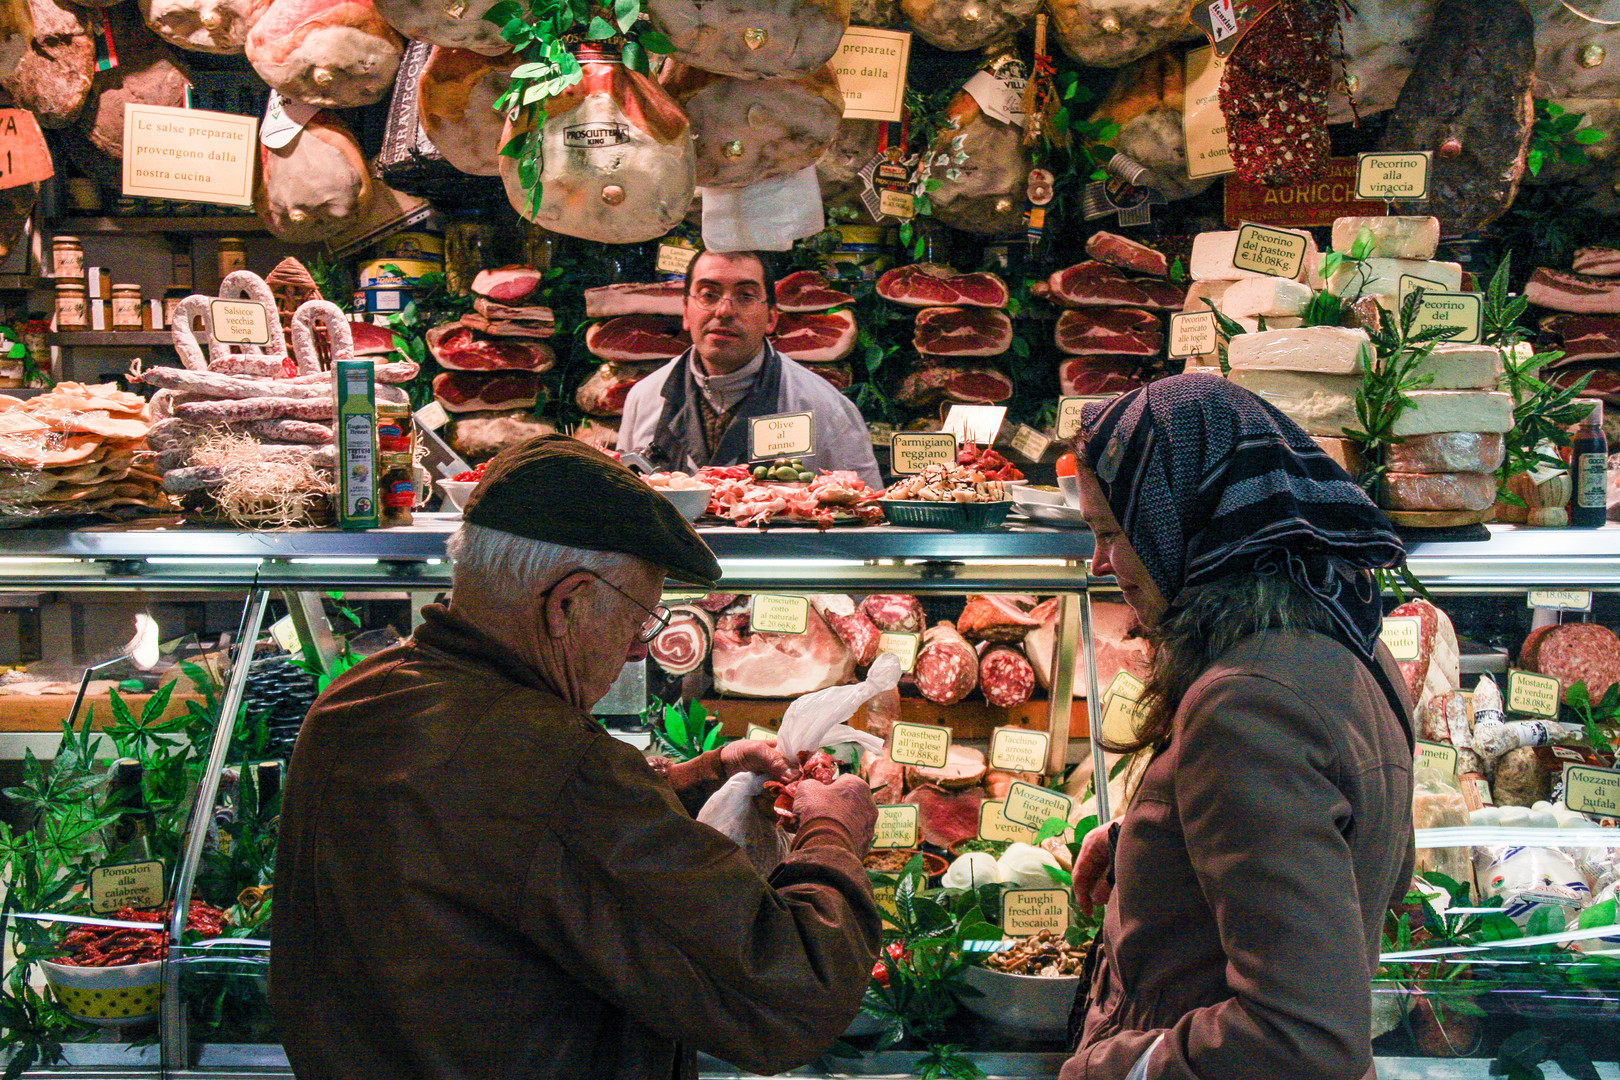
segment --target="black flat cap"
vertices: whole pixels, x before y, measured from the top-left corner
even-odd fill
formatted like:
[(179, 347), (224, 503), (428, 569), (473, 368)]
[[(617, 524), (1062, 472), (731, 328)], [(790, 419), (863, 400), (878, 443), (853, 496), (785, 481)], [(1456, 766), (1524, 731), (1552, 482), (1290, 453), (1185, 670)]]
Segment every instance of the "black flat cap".
[(505, 449), (489, 462), (485, 475), (469, 496), (462, 516), (466, 522), (541, 541), (578, 548), (627, 553), (658, 566), (678, 580), (711, 587), (721, 578), (721, 568), (711, 551), (673, 504), (625, 467), (588, 444), (563, 434), (539, 436)]

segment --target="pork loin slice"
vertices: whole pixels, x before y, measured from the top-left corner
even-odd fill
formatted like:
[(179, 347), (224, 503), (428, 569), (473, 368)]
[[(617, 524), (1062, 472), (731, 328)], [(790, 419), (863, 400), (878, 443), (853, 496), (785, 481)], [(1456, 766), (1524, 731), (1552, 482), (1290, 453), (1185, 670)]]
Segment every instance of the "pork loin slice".
[(0, 81), (0, 88), (10, 95), (17, 106), (33, 112), (43, 128), (58, 128), (70, 124), (79, 116), (85, 106), (96, 70), (95, 49), (84, 15), (70, 6), (54, 0), (30, 0), (34, 29), (33, 35), (14, 69)]
[(915, 323), (913, 343), (918, 352), (935, 356), (962, 357), (978, 357), (999, 355), (1011, 347), (1013, 335), (1012, 322), (1005, 312), (992, 308), (936, 307), (920, 310)]
[(682, 279), (652, 283), (618, 283), (586, 289), (584, 294), (587, 318), (601, 318), (635, 314), (683, 317), (685, 285)]
[(255, 192), (255, 208), (270, 234), (290, 243), (316, 243), (336, 235), (361, 217), (371, 205), (373, 190), (372, 177), (356, 138), (333, 114), (319, 113), (284, 146), (274, 149), (260, 144), (260, 167)]
[(372, 0), (274, 0), (246, 36), (245, 53), (259, 77), (287, 98), (326, 108), (352, 108), (376, 103), (390, 90), (405, 49), (403, 39), (379, 14)]
[(492, 58), (470, 50), (435, 46), (418, 82), (418, 112), (422, 130), (451, 166), (470, 175), (499, 176), (499, 154), (504, 117), (494, 109), (495, 103), (506, 92), (516, 60), (510, 57)]
[(646, 363), (630, 363), (610, 361), (600, 365), (594, 373), (580, 385), (575, 396), (577, 405), (587, 414), (600, 417), (621, 417), (627, 395), (637, 382), (661, 366), (661, 361)]
[(269, 6), (271, 0), (140, 0), (139, 8), (146, 25), (166, 41), (180, 48), (204, 53), (235, 55), (243, 52), (247, 35)]
[(429, 350), (442, 367), (452, 370), (479, 372), (502, 370), (517, 370), (538, 373), (549, 370), (555, 360), (555, 353), (542, 342), (517, 339), (487, 337), (457, 322), (438, 326), (428, 331), (425, 338)]
[(770, 339), (775, 348), (784, 355), (801, 362), (827, 363), (841, 360), (853, 351), (858, 337), (856, 321), (852, 311), (845, 309), (835, 311), (782, 314)]
[(1059, 366), (1060, 392), (1064, 395), (1092, 396), (1121, 394), (1140, 387), (1146, 381), (1143, 376), (1140, 357), (1107, 355), (1103, 356), (1084, 356), (1067, 358)]
[(990, 272), (981, 272), (957, 275), (948, 267), (932, 264), (913, 264), (888, 271), (879, 277), (875, 287), (878, 294), (885, 299), (907, 306), (920, 308), (976, 306), (1005, 309), (1009, 300), (1008, 288), (1000, 277)]
[(941, 767), (905, 766), (906, 786), (912, 787), (922, 784), (932, 784), (945, 790), (957, 790), (977, 786), (985, 777), (987, 765), (984, 753), (971, 747), (953, 744), (948, 751), (947, 763)]
[(1033, 629), (1041, 625), (1044, 618), (1035, 616), (1033, 610), (1037, 605), (1034, 596), (1016, 596), (975, 594), (967, 597), (962, 614), (957, 619), (957, 629), (966, 639), (1007, 643), (1020, 641)]
[(472, 281), (470, 288), (475, 295), (504, 304), (511, 304), (529, 297), (539, 286), (542, 279), (542, 273), (536, 268), (512, 264), (498, 268), (481, 270)]
[(434, 396), (448, 412), (458, 413), (502, 409), (528, 409), (535, 404), (540, 391), (538, 374), (526, 371), (502, 371), (491, 373), (464, 371), (445, 371), (434, 377), (433, 386)]
[(1053, 272), (1048, 279), (1049, 295), (1052, 302), (1064, 307), (1106, 307), (1119, 306), (1164, 311), (1181, 310), (1186, 298), (1187, 289), (1163, 281), (1127, 278), (1112, 266), (1092, 260)]
[(982, 788), (969, 788), (962, 791), (950, 792), (933, 785), (923, 785), (915, 788), (905, 795), (901, 802), (918, 806), (920, 829), (924, 842), (944, 848), (977, 835), (979, 812), (984, 796)]
[(836, 75), (827, 65), (808, 75), (765, 79), (728, 77), (674, 62), (666, 65), (659, 80), (686, 112), (696, 144), (698, 186), (735, 189), (794, 174), (815, 164), (830, 146), (839, 128), (845, 106)]
[(627, 315), (592, 324), (586, 331), (585, 343), (587, 350), (597, 357), (611, 361), (666, 361), (690, 348), (691, 340), (679, 321), (665, 316)]
[(1125, 270), (1162, 278), (1168, 276), (1168, 260), (1163, 252), (1116, 234), (1104, 231), (1095, 233), (1087, 240), (1085, 247), (1086, 254), (1094, 259)]
[(816, 271), (797, 271), (778, 279), (774, 287), (779, 311), (791, 313), (823, 311), (855, 302), (852, 294), (833, 288), (826, 276)]
[(502, 26), (485, 18), (485, 13), (498, 0), (459, 0), (451, 5), (435, 0), (378, 0), (377, 7), (382, 17), (406, 38), (443, 47), (469, 51), (490, 56), (508, 53), (512, 46), (502, 37)]
[(665, 34), (674, 45), (674, 57), (682, 63), (711, 72), (742, 78), (762, 78), (810, 74), (825, 65), (836, 54), (849, 21), (849, 0), (650, 0), (644, 5), (655, 29)]
[(1157, 357), (1163, 349), (1164, 339), (1159, 317), (1156, 313), (1138, 309), (1105, 307), (1068, 309), (1062, 312), (1054, 328), (1054, 342), (1059, 350), (1067, 355), (1088, 356), (1123, 356)]

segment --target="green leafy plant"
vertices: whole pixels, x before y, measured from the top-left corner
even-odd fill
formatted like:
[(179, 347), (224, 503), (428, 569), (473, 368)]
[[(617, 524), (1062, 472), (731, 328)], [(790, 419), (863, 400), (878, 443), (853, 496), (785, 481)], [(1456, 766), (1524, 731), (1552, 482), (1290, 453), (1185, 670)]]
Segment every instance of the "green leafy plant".
[(1586, 115), (1569, 112), (1555, 102), (1539, 98), (1535, 102), (1535, 119), (1525, 165), (1532, 176), (1539, 176), (1543, 167), (1551, 161), (1582, 168), (1591, 163), (1588, 148), (1604, 140), (1607, 134), (1595, 127), (1581, 127)]
[(1361, 484), (1371, 492), (1384, 472), (1384, 450), (1394, 441), (1393, 426), (1412, 401), (1409, 395), (1432, 384), (1433, 376), (1418, 370), (1439, 342), (1457, 335), (1460, 328), (1436, 326), (1413, 330), (1425, 290), (1413, 288), (1402, 301), (1398, 319), (1393, 327), (1383, 320), (1369, 335), (1376, 354), (1364, 345), (1357, 361), (1363, 376), (1356, 398), (1357, 428), (1345, 429), (1345, 435), (1357, 444), (1369, 464)]
[[(1563, 705), (1572, 711), (1584, 729), (1590, 746), (1612, 761), (1615, 751), (1611, 735), (1616, 725), (1620, 723), (1620, 684), (1611, 684), (1596, 702), (1592, 701), (1584, 680), (1577, 680), (1565, 691)], [(1607, 726), (1610, 732), (1605, 732), (1599, 725)]]
[(1348, 253), (1342, 253), (1336, 250), (1330, 250), (1322, 256), (1318, 269), (1319, 276), (1325, 281), (1330, 280), (1347, 264), (1353, 267), (1364, 280), (1367, 273), (1365, 263), (1369, 257), (1375, 243), (1375, 238), (1370, 228), (1362, 227), (1354, 239)]
[(691, 701), (684, 710), (678, 704), (661, 706), (659, 720), (652, 724), (653, 735), (673, 760), (680, 761), (689, 760), (724, 743), (723, 726), (716, 716), (711, 718), (706, 709), (697, 701)]

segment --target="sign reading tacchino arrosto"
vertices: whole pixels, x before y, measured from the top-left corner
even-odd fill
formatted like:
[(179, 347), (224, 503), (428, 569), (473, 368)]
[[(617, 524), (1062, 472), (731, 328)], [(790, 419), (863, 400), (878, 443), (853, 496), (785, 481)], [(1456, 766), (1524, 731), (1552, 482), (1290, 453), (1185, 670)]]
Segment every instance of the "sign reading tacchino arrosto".
[(147, 105), (126, 104), (124, 122), (122, 185), (124, 195), (251, 206), (257, 151), (257, 118), (224, 113)]

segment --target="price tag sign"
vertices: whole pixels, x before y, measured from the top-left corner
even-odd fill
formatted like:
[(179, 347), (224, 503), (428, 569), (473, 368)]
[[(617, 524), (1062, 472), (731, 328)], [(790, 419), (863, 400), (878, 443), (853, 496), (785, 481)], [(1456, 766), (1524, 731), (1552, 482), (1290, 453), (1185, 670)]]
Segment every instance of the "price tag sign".
[(448, 415), (442, 404), (437, 399), (417, 410), (414, 415), (415, 420), (419, 427), (429, 431), (437, 431), (443, 428), (448, 422)]
[(879, 216), (886, 216), (904, 220), (914, 218), (916, 213), (915, 197), (908, 191), (895, 190), (888, 187), (878, 190)]
[(1558, 679), (1539, 675), (1520, 670), (1511, 670), (1508, 676), (1507, 711), (1549, 719), (1557, 717), (1561, 701), (1561, 685)]
[(319, 107), (285, 99), (277, 91), (271, 90), (268, 100), (265, 115), (260, 125), (259, 138), (262, 145), (272, 149), (278, 149), (287, 146), (319, 111)]
[(1365, 153), (1358, 155), (1356, 178), (1356, 198), (1372, 200), (1416, 200), (1428, 198), (1432, 152), (1387, 152)]
[(1000, 727), (993, 730), (990, 748), (989, 762), (992, 768), (1014, 772), (1042, 772), (1045, 768), (1051, 738), (1047, 732), (1015, 727)]
[(1137, 697), (1117, 693), (1105, 697), (1101, 718), (1101, 729), (1105, 739), (1115, 743), (1122, 743), (1133, 739), (1143, 716), (1144, 708)]
[(1418, 740), (1415, 745), (1414, 761), (1418, 766), (1433, 769), (1447, 776), (1455, 776), (1458, 758), (1458, 753), (1455, 747), (1449, 744)]
[(1002, 929), (1009, 937), (1026, 937), (1045, 931), (1055, 935), (1062, 935), (1068, 930), (1070, 916), (1070, 891), (1062, 887), (1012, 889), (1004, 891), (1002, 895)]
[(957, 448), (955, 436), (948, 432), (897, 432), (891, 438), (891, 471), (899, 475), (912, 475), (920, 472), (930, 465), (939, 464), (950, 466), (955, 464)]
[(919, 825), (918, 807), (911, 804), (879, 805), (873, 844), (873, 849), (909, 849), (917, 846)]
[(751, 630), (758, 633), (803, 634), (807, 631), (809, 603), (807, 598), (802, 596), (771, 594), (756, 594), (753, 599), (750, 621)]
[(1577, 812), (1610, 818), (1620, 818), (1620, 770), (1570, 764), (1564, 768), (1564, 799), (1566, 807)]
[(1218, 325), (1214, 311), (1177, 313), (1171, 316), (1168, 354), (1170, 358), (1186, 358), (1211, 354), (1218, 350)]
[(1035, 429), (1025, 424), (1019, 424), (1011, 442), (1011, 448), (1030, 462), (1039, 462), (1051, 444), (1051, 440)]
[(1529, 590), (1527, 594), (1527, 607), (1567, 611), (1588, 612), (1592, 610), (1593, 593), (1587, 590)]
[(1396, 661), (1413, 661), (1420, 657), (1420, 620), (1415, 617), (1387, 617), (1383, 619), (1380, 637)]
[(920, 634), (906, 632), (881, 632), (879, 638), (878, 653), (893, 653), (899, 658), (902, 672), (909, 672), (913, 670), (920, 648)]
[(978, 837), (985, 840), (1032, 843), (1037, 830), (1007, 818), (1004, 812), (1005, 800), (985, 800), (980, 805)]
[(1424, 292), (1417, 306), (1412, 326), (1413, 333), (1434, 327), (1453, 328), (1460, 331), (1445, 340), (1454, 343), (1477, 343), (1481, 340), (1483, 323), (1483, 293), (1437, 292)]
[(1083, 421), (1083, 407), (1090, 401), (1107, 400), (1106, 396), (1081, 395), (1060, 397), (1055, 425), (1055, 437), (1060, 441), (1069, 441), (1079, 434)]
[(290, 614), (281, 618), (270, 627), (271, 636), (284, 651), (293, 654), (301, 653), (302, 645)]
[(19, 409), (0, 413), (0, 435), (14, 435), (49, 430), (49, 426), (33, 416)]
[(1266, 275), (1294, 279), (1300, 276), (1309, 244), (1308, 235), (1250, 223), (1240, 226), (1232, 263), (1234, 267)]
[(55, 175), (52, 158), (37, 120), (33, 113), (22, 109), (0, 109), (0, 190), (43, 181)]
[(156, 908), (164, 903), (164, 866), (160, 860), (146, 861), (102, 866), (91, 871), (89, 875), (89, 889), (91, 897), (91, 910), (97, 914), (109, 914), (125, 906), (137, 908)]
[(948, 754), (952, 739), (952, 733), (948, 727), (901, 722), (892, 725), (890, 757), (895, 763), (931, 768), (942, 768), (947, 764)]
[(812, 413), (806, 412), (768, 415), (755, 418), (750, 422), (750, 459), (755, 460), (785, 456), (804, 456), (813, 452)]
[(1020, 781), (1011, 785), (1005, 802), (1004, 813), (1009, 820), (1026, 825), (1037, 830), (1051, 817), (1060, 817), (1068, 821), (1074, 801), (1062, 793)]
[(212, 299), (209, 306), (210, 314), (210, 332), (215, 341), (224, 344), (245, 344), (264, 345), (269, 343), (270, 335), (268, 316), (265, 305), (255, 301)]
[(762, 740), (773, 739), (777, 738), (777, 732), (767, 727), (756, 724), (749, 724), (746, 729), (745, 738), (749, 740)]
[(664, 273), (685, 274), (699, 253), (696, 249), (673, 244), (659, 244), (656, 265), (657, 272)]

